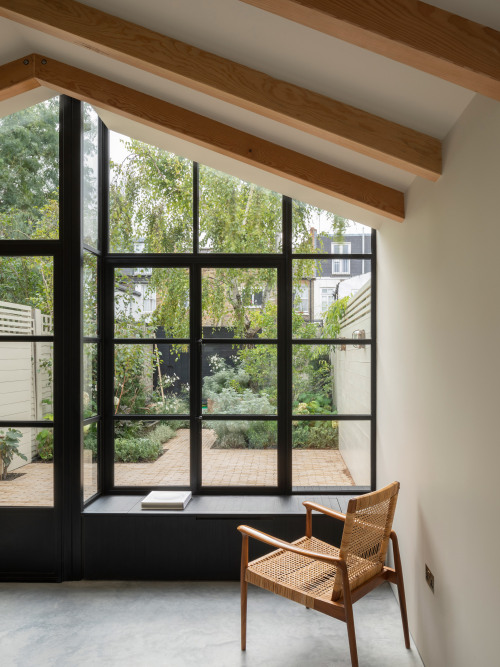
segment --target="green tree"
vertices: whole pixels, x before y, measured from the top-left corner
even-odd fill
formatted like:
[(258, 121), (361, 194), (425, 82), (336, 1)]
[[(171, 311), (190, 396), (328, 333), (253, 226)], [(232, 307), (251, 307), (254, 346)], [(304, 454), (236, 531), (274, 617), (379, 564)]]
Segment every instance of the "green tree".
[(36, 230), (38, 222), (43, 215), (44, 208), (50, 201), (58, 198), (59, 169), (58, 165), (59, 151), (59, 106), (58, 97), (0, 119), (0, 175), (0, 238), (29, 238)]

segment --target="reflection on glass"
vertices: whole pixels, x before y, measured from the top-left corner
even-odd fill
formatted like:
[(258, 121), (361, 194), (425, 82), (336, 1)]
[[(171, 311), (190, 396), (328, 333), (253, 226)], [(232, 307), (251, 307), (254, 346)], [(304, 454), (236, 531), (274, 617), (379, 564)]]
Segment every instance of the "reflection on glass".
[(277, 424), (273, 421), (258, 421), (249, 419), (241, 421), (208, 421), (203, 422), (202, 441), (202, 486), (277, 486)]
[(97, 264), (98, 260), (97, 256), (84, 250), (83, 263), (83, 335), (90, 337), (97, 337), (98, 333), (97, 302)]
[(363, 345), (360, 340), (360, 345), (293, 345), (292, 358), (292, 382), (293, 414), (298, 415), (335, 414), (370, 414), (371, 354), (370, 346)]
[(86, 419), (98, 415), (99, 411), (98, 406), (98, 344), (92, 343), (83, 343), (83, 418)]
[(189, 338), (189, 269), (182, 267), (156, 268), (145, 267), (115, 269), (115, 336), (131, 338), (153, 338), (157, 337), (178, 338)]
[(0, 459), (0, 506), (53, 506), (53, 462), (54, 450), (53, 429), (49, 426), (45, 428), (18, 428), (0, 427), (0, 450), (4, 453)]
[(293, 260), (294, 281), (293, 286), (293, 319), (292, 332), (294, 338), (312, 339), (319, 338), (351, 338), (359, 336), (366, 338), (371, 338), (371, 283), (370, 260), (351, 260), (351, 269), (356, 271), (355, 275), (342, 280), (337, 276), (325, 275), (314, 269), (313, 264), (331, 266), (334, 261), (330, 259), (319, 262), (312, 260)]
[(5, 257), (0, 257), (0, 335), (53, 335), (53, 258), (44, 256), (34, 257)]
[(277, 338), (277, 270), (273, 268), (234, 268), (219, 267), (202, 269), (202, 312), (203, 338), (212, 337)]
[(82, 109), (83, 137), (82, 156), (83, 160), (82, 197), (83, 242), (95, 248), (99, 248), (98, 227), (98, 115), (89, 104), (83, 102)]
[(59, 228), (59, 101), (57, 97), (0, 119), (0, 154), (2, 173), (0, 181), (0, 239), (57, 239)]
[(136, 253), (192, 253), (193, 226), (192, 206), (193, 186), (192, 162), (156, 147), (110, 132), (110, 154), (111, 160), (109, 218), (111, 252)]
[(224, 414), (277, 414), (277, 346), (264, 344), (260, 345), (213, 345), (207, 344), (203, 346), (202, 367), (203, 384), (202, 389), (202, 406), (207, 413)]
[(189, 414), (189, 345), (139, 344), (129, 345), (117, 344), (115, 348), (115, 414), (145, 414), (149, 415), (168, 414)]
[(292, 440), (293, 451), (292, 458), (292, 487), (326, 487), (369, 486), (370, 482), (370, 421), (347, 421), (313, 420), (309, 421), (297, 420), (293, 423)]
[(276, 193), (205, 166), (200, 166), (200, 237), (199, 248), (200, 252), (249, 253), (276, 253), (282, 251), (282, 196)]
[(190, 486), (190, 433), (187, 422), (172, 420), (146, 420), (144, 421), (115, 421), (115, 455), (114, 476), (116, 486)]
[(85, 501), (98, 492), (98, 436), (100, 425), (97, 421), (83, 426), (83, 500)]
[(53, 405), (53, 344), (49, 342), (4, 342), (0, 341), (0, 420), (41, 420), (47, 418), (52, 419)]
[[(293, 201), (292, 212), (292, 240), (294, 253), (335, 254), (371, 253), (371, 228), (301, 202)], [(349, 260), (340, 263), (336, 273), (350, 273), (346, 270)]]

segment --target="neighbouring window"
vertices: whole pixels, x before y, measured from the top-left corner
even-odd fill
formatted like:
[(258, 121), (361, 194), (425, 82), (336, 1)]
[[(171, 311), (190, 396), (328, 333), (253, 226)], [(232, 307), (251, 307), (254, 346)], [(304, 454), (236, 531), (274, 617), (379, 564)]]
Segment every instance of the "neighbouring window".
[[(350, 274), (350, 260), (342, 258), (334, 258), (332, 261), (332, 274)], [(351, 253), (351, 247), (350, 243), (334, 243), (332, 246), (332, 252), (336, 254), (342, 254), (346, 255)]]

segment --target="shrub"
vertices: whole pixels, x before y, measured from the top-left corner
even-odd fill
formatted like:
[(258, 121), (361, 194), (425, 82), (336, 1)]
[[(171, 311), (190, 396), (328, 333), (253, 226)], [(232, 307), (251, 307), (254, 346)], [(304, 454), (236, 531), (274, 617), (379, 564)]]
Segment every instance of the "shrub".
[(277, 445), (277, 435), (276, 424), (272, 422), (261, 422), (259, 421), (250, 423), (247, 434), (248, 443), (248, 447), (254, 449), (262, 449), (275, 448)]
[(293, 433), (293, 448), (308, 449), (330, 449), (337, 450), (339, 446), (338, 443), (338, 423), (333, 421), (316, 421), (314, 426), (307, 422), (296, 422)]
[(148, 434), (148, 438), (152, 441), (158, 444), (162, 445), (169, 440), (175, 435), (175, 430), (168, 425), (161, 423), (156, 426), (152, 432)]
[(215, 399), (225, 389), (232, 389), (235, 391), (239, 391), (248, 386), (251, 377), (241, 367), (235, 368), (229, 367), (221, 360), (219, 367), (220, 369), (212, 375), (205, 378), (203, 384), (203, 393), (210, 398)]
[(163, 453), (163, 445), (148, 438), (117, 438), (115, 441), (115, 461), (120, 462), (151, 462), (157, 460)]
[[(37, 444), (37, 450), (38, 454), (42, 460), (47, 461), (53, 460), (54, 453), (53, 440), (53, 432), (52, 428), (48, 429), (42, 429), (36, 436)], [(52, 414), (48, 417), (52, 418)]]

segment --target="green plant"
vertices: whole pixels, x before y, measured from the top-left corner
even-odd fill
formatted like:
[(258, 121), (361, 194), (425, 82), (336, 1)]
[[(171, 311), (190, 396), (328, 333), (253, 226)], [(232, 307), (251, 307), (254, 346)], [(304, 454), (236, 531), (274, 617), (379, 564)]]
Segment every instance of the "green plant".
[(7, 471), (15, 455), (27, 461), (27, 457), (19, 451), (19, 442), (22, 437), (22, 433), (16, 429), (9, 428), (5, 434), (4, 431), (0, 431), (0, 459), (2, 464), (1, 479), (5, 480), (7, 476)]
[(293, 433), (293, 449), (324, 449), (337, 450), (339, 446), (338, 443), (338, 423), (334, 421), (318, 421), (310, 423), (301, 421), (295, 423)]
[(175, 430), (168, 425), (161, 423), (156, 426), (152, 432), (148, 434), (148, 438), (154, 442), (162, 445), (169, 440), (175, 435)]
[(115, 461), (120, 462), (151, 462), (156, 460), (163, 454), (163, 448), (162, 444), (153, 441), (151, 438), (119, 438), (115, 439)]
[[(47, 461), (53, 460), (54, 453), (53, 442), (53, 428), (47, 428), (41, 430), (36, 436), (38, 454), (42, 460)], [(44, 418), (51, 421), (53, 420), (53, 414), (46, 414)]]

